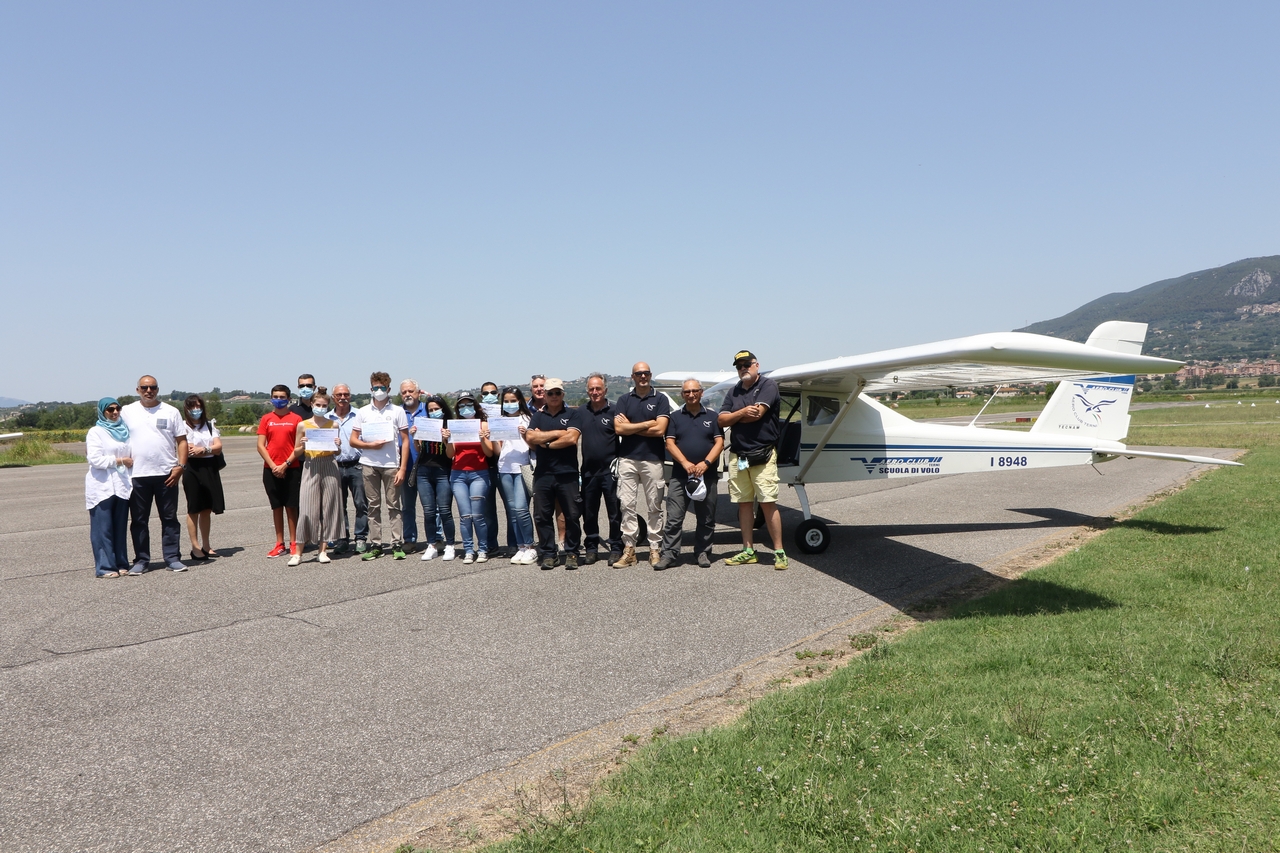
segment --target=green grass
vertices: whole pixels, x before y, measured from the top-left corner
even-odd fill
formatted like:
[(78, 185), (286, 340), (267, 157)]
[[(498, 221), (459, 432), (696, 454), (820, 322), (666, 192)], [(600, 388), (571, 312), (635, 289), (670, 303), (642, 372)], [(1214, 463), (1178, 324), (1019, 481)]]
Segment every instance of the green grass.
[[(1252, 446), (1244, 468), (1220, 469), (1040, 570), (889, 643), (850, 639), (864, 654), (822, 681), (766, 696), (736, 724), (683, 738), (661, 738), (644, 747), (586, 805), (528, 821), (528, 830), (495, 848), (502, 851), (904, 850), (929, 851), (1186, 850), (1251, 851), (1280, 849), (1280, 635), (1275, 614), (1280, 603), (1280, 511), (1275, 496), (1280, 454), (1274, 421), (1215, 426), (1206, 419), (1192, 428), (1140, 423), (1159, 415), (1135, 412), (1134, 444), (1178, 429), (1202, 444)], [(1220, 421), (1241, 420), (1236, 411), (1221, 411)]]
[(36, 438), (25, 437), (0, 444), (0, 468), (53, 464), (84, 463), (85, 457), (55, 448), (47, 440)]

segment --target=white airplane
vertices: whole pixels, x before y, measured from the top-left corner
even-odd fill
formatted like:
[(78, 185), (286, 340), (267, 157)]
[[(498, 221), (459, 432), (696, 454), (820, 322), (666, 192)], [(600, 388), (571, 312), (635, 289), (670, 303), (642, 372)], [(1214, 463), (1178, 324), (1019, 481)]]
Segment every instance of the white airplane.
[(19, 432), (15, 433), (4, 434), (0, 435), (0, 440), (4, 440), (12, 438), (21, 437), (24, 433)]
[[(1098, 325), (1085, 344), (1029, 333), (993, 333), (777, 369), (763, 373), (779, 383), (783, 426), (777, 449), (780, 480), (797, 490), (804, 518), (795, 533), (797, 546), (806, 553), (820, 553), (830, 545), (830, 528), (812, 515), (805, 487), (813, 483), (1044, 468), (1105, 462), (1121, 456), (1174, 460), (1199, 464), (1240, 465), (1211, 457), (1133, 450), (1122, 443), (1128, 432), (1135, 374), (1171, 373), (1184, 366), (1180, 361), (1141, 355), (1147, 324), (1113, 321)], [(1061, 383), (1028, 433), (977, 427), (977, 416), (967, 427), (932, 424), (909, 419), (872, 399), (869, 394), (980, 385), (1047, 381)], [(704, 405), (715, 411), (739, 378), (734, 371), (706, 373), (664, 372), (653, 380), (658, 389), (678, 389), (684, 380), (692, 377), (712, 387), (704, 394)]]

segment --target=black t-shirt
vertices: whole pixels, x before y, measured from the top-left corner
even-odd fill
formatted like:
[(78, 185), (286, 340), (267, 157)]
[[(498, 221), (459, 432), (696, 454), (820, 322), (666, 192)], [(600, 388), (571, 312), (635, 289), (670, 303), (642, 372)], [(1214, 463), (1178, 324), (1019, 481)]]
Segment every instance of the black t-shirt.
[(289, 407), (289, 411), (294, 413), (304, 420), (312, 418), (313, 414), (312, 406), (307, 402), (299, 398), (297, 402), (293, 404)]
[[(669, 401), (665, 395), (652, 390), (648, 396), (640, 398), (633, 390), (620, 397), (615, 405), (616, 414), (624, 414), (632, 424), (654, 420), (660, 417), (669, 417), (671, 411)], [(634, 461), (663, 461), (665, 457), (665, 439), (661, 436), (648, 437), (637, 435), (625, 435), (620, 437), (619, 456)]]
[(780, 434), (780, 392), (775, 381), (765, 376), (759, 376), (750, 389), (744, 389), (740, 381), (727, 393), (720, 411), (728, 413), (735, 412), (757, 403), (768, 405), (766, 415), (758, 421), (748, 423), (740, 422), (731, 426), (730, 448), (737, 456), (775, 446)]
[[(539, 445), (536, 449), (535, 477), (546, 474), (578, 474), (578, 448), (576, 443), (567, 447), (554, 449)], [(528, 430), (558, 431), (568, 429), (582, 430), (579, 410), (565, 407), (558, 413), (553, 415), (544, 410), (532, 412)]]
[(579, 426), (582, 430), (582, 472), (597, 472), (607, 469), (618, 456), (619, 444), (614, 425), (615, 408), (606, 400), (603, 408), (598, 411), (592, 410), (590, 402), (577, 408), (580, 418)]
[[(666, 433), (666, 438), (674, 438), (677, 447), (686, 459), (693, 464), (706, 461), (715, 443), (716, 439), (723, 436), (723, 429), (718, 425), (717, 413), (704, 407), (695, 416), (682, 406), (671, 414)], [(676, 463), (672, 465), (674, 477), (681, 480), (687, 479), (687, 473), (682, 465)], [(718, 476), (718, 468), (713, 464), (709, 464), (704, 477), (712, 479)]]

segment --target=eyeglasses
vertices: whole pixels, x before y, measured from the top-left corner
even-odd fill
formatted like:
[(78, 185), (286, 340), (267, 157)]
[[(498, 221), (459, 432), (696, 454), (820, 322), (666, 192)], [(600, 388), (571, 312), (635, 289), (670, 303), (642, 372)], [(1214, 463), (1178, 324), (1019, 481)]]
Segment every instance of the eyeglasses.
[(345, 392), (334, 392), (333, 396), (336, 397), (348, 398), (351, 396), (349, 392), (343, 393)]
[(652, 375), (651, 371), (634, 371), (632, 375), (638, 377), (647, 377)]
[(158, 391), (158, 385), (153, 384), (149, 385), (139, 385), (138, 387), (139, 391)]
[(702, 393), (703, 389), (685, 389), (680, 392), (684, 395), (693, 395)]
[(554, 389), (552, 390), (548, 390), (545, 392), (547, 396), (562, 396), (564, 392), (559, 389)]

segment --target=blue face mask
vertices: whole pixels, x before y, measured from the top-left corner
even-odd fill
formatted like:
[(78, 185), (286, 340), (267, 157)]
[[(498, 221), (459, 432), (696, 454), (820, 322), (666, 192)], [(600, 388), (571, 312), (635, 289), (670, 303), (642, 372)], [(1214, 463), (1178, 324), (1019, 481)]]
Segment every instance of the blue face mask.
[(516, 415), (519, 411), (519, 402), (507, 402), (502, 404), (502, 409), (505, 415)]
[(203, 414), (203, 410), (199, 408), (195, 408), (188, 411), (192, 420), (199, 420)]
[(428, 412), (428, 416), (432, 418), (438, 419), (442, 419), (444, 417), (444, 413), (442, 409), (436, 409)]
[(482, 402), (492, 404), (498, 402), (498, 396), (494, 393), (487, 393), (482, 396)]
[(274, 398), (274, 396), (271, 400), (272, 405), (278, 409), (283, 409), (289, 405), (289, 399)]
[(475, 408), (471, 406), (464, 406), (459, 408), (458, 413), (460, 418), (471, 418), (475, 416), (476, 412)]
[(312, 398), (317, 390), (313, 387), (304, 387), (299, 388), (299, 397), (304, 400)]

